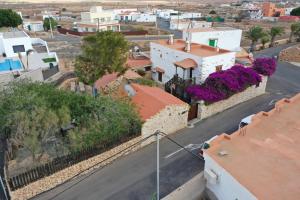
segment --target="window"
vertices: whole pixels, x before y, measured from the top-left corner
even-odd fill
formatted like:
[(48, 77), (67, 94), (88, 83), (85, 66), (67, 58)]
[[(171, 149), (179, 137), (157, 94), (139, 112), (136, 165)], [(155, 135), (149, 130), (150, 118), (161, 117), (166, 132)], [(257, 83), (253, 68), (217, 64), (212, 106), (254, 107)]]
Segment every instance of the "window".
[(13, 49), (14, 53), (25, 52), (25, 48), (24, 45), (16, 45), (11, 47), (13, 47)]
[(209, 39), (209, 46), (216, 47), (217, 47), (217, 45), (218, 39)]
[(158, 72), (158, 81), (162, 82), (162, 73), (160, 72)]
[(162, 58), (162, 54), (160, 54), (160, 58)]
[(218, 65), (220, 66), (216, 66), (216, 72), (222, 71), (222, 65)]
[(146, 66), (145, 69), (145, 71), (150, 71), (151, 70), (151, 66)]

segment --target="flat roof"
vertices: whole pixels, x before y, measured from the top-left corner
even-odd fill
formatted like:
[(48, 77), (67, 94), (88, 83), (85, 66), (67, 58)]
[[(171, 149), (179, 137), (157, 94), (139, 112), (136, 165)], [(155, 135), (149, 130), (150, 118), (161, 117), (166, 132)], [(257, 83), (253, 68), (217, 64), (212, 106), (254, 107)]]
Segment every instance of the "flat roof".
[[(275, 200), (290, 199), (299, 199), (300, 195), (300, 103), (300, 93), (290, 99), (284, 99), (277, 102), (274, 109), (268, 112), (261, 112), (254, 116), (252, 123), (230, 135), (223, 134), (211, 142), (211, 147), (204, 152), (213, 159), (229, 173), (242, 185), (249, 191), (259, 199), (270, 199)], [(227, 155), (220, 154), (220, 152), (226, 153)]]
[(24, 37), (28, 37), (28, 36), (25, 32), (21, 31), (11, 31), (7, 32), (1, 32), (0, 35), (2, 34), (4, 36), (2, 37), (6, 39), (11, 38), (17, 38)]
[(231, 51), (219, 48), (217, 48), (206, 45), (194, 43), (190, 43), (191, 47), (190, 53), (185, 51), (186, 41), (181, 39), (176, 39), (178, 40), (174, 40), (173, 44), (169, 44), (168, 40), (162, 40), (154, 41), (154, 43), (159, 44), (172, 49), (196, 55), (196, 56), (205, 57), (213, 56), (231, 52)]
[(241, 29), (239, 29), (231, 27), (209, 27), (207, 28), (193, 28), (186, 30), (189, 32), (210, 32), (225, 31), (240, 30), (241, 32)]

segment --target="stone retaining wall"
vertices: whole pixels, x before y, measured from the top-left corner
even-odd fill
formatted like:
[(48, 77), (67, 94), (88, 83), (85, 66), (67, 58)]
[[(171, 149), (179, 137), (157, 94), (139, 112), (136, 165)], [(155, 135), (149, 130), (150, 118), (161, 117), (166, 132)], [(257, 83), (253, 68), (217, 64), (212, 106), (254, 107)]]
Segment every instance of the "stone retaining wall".
[(244, 102), (253, 98), (260, 95), (264, 94), (265, 92), (267, 80), (268, 78), (263, 76), (262, 81), (258, 87), (254, 86), (252, 86), (248, 88), (244, 91), (234, 95), (227, 99), (209, 105), (205, 105), (203, 101), (200, 101), (198, 107), (198, 118), (202, 120), (203, 119), (207, 118), (213, 115), (223, 111), (240, 103)]
[(292, 62), (300, 62), (300, 45), (296, 45), (291, 47), (290, 47), (281, 51), (279, 55), (279, 59), (283, 61)]

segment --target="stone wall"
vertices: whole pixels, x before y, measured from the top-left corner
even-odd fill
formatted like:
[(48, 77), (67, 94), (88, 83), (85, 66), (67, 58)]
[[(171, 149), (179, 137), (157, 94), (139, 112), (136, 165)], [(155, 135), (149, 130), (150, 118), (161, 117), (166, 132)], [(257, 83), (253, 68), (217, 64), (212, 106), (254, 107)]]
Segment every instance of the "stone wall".
[(264, 94), (265, 92), (267, 80), (268, 78), (263, 76), (262, 81), (258, 87), (254, 86), (252, 86), (248, 88), (242, 92), (236, 94), (225, 100), (220, 101), (209, 105), (205, 105), (203, 101), (200, 101), (198, 107), (198, 118), (202, 120), (213, 115), (223, 111), (240, 103), (244, 102), (253, 98), (260, 95)]
[[(145, 138), (159, 130), (167, 134), (169, 134), (181, 129), (185, 128), (187, 125), (189, 106), (188, 104), (184, 104), (182, 105), (176, 105), (168, 106), (152, 117), (150, 119), (146, 120), (142, 127), (142, 137)], [(148, 143), (152, 142), (155, 138), (151, 139), (145, 142)]]
[(300, 45), (295, 45), (297, 46), (293, 46), (288, 48), (281, 51), (279, 55), (279, 59), (283, 61), (292, 62), (300, 62)]

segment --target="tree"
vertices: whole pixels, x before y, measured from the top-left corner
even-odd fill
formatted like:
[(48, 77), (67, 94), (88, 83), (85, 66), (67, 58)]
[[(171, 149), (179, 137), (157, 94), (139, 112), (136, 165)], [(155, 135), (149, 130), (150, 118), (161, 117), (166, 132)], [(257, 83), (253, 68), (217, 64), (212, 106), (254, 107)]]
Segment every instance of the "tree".
[(262, 36), (261, 41), (262, 45), (263, 45), (262, 47), (264, 50), (266, 43), (270, 42), (270, 36), (266, 33)]
[(50, 21), (51, 23), (52, 30), (56, 27), (58, 23), (57, 23), (56, 19), (55, 21), (52, 17), (48, 18), (45, 18), (43, 22), (43, 24), (44, 30), (49, 31), (50, 29)]
[(99, 32), (94, 35), (88, 36), (83, 39), (83, 44), (81, 48), (83, 53), (77, 57), (75, 63), (75, 71), (80, 80), (87, 84), (92, 85), (100, 78), (104, 75), (108, 73), (118, 72), (121, 73), (125, 72), (126, 68), (124, 66), (126, 62), (128, 54), (128, 42), (124, 38), (124, 37), (121, 33), (109, 31), (105, 31), (103, 32)]
[(211, 15), (216, 15), (218, 13), (214, 10), (212, 10), (208, 13)]
[(295, 22), (297, 23), (293, 23), (290, 28), (291, 28), (290, 37), (289, 38), (289, 42), (292, 42), (294, 34), (295, 35), (297, 35), (298, 32), (300, 32), (300, 22)]
[(250, 51), (254, 51), (255, 50), (255, 46), (259, 39), (261, 39), (264, 35), (263, 29), (259, 26), (253, 26), (253, 28), (252, 26), (248, 32), (246, 32), (246, 37), (251, 40), (251, 44)]
[(14, 28), (21, 24), (22, 24), (22, 20), (20, 15), (10, 9), (0, 9), (0, 27), (14, 27)]
[(275, 40), (276, 36), (280, 36), (280, 35), (284, 34), (284, 28), (282, 27), (272, 27), (269, 33), (271, 38), (271, 41), (270, 46), (273, 47), (274, 45)]
[(294, 9), (290, 12), (291, 17), (292, 16), (300, 16), (300, 7), (298, 7)]

